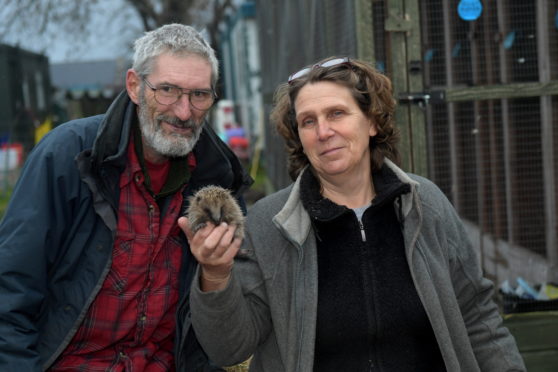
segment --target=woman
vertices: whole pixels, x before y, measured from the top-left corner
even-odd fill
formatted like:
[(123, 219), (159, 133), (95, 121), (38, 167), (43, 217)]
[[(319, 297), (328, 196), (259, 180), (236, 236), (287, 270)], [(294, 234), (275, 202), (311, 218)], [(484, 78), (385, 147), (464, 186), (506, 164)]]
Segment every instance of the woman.
[(289, 155), (289, 171), (294, 184), (258, 202), (249, 212), (242, 254), (232, 263), (241, 242), (232, 238), (233, 226), (210, 226), (194, 236), (188, 231), (192, 251), (201, 264), (201, 272), (191, 291), (192, 322), (201, 345), (214, 361), (226, 366), (241, 361), (252, 354), (251, 371), (509, 371), (525, 371), (513, 338), (501, 322), (497, 307), (492, 301), (492, 284), (483, 277), (473, 249), (453, 208), (437, 187), (424, 178), (407, 174), (397, 167), (398, 153), (395, 147), (398, 136), (393, 120), (395, 102), (389, 80), (366, 63), (348, 58), (329, 58), (295, 73), (278, 89), (272, 118), (286, 142)]

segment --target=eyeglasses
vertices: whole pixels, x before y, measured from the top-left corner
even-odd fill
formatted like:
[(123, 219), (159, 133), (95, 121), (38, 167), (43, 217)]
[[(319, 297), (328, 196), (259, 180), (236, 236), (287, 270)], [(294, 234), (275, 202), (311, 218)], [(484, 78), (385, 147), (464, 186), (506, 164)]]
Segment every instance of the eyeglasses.
[(153, 91), (156, 102), (163, 105), (171, 105), (177, 102), (184, 94), (188, 95), (191, 106), (198, 110), (203, 111), (208, 110), (214, 103), (216, 96), (212, 90), (198, 89), (191, 89), (181, 88), (170, 85), (162, 85), (158, 87), (155, 87), (144, 78), (143, 80), (149, 88)]
[(347, 57), (342, 58), (337, 58), (326, 61), (320, 64), (316, 64), (312, 66), (304, 68), (293, 74), (289, 76), (288, 81), (288, 85), (294, 80), (302, 77), (308, 74), (311, 70), (322, 67), (331, 67), (339, 65), (347, 65), (352, 66), (350, 59)]

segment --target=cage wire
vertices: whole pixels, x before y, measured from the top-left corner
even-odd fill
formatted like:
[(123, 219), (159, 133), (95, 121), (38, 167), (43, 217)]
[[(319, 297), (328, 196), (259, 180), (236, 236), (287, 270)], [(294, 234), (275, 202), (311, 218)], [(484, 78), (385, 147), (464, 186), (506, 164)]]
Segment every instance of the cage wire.
[[(431, 105), (428, 125), (432, 134), (429, 155), (432, 178), (448, 196), (463, 217), (475, 223), (483, 232), (512, 244), (518, 245), (544, 257), (547, 255), (547, 223), (545, 216), (545, 189), (543, 161), (544, 156), (556, 157), (556, 151), (550, 154), (543, 151), (542, 110), (556, 111), (555, 98), (545, 101), (536, 96), (526, 98), (479, 100)], [(447, 88), (458, 89), (472, 86), (541, 81), (539, 57), (550, 60), (551, 78), (556, 78), (557, 45), (556, 0), (550, 3), (547, 24), (537, 24), (536, 2), (519, 0), (483, 2), (483, 16), (474, 22), (462, 21), (455, 11), (458, 1), (429, 0), (421, 2), (424, 60), (427, 72), (425, 76), (426, 89)], [(537, 35), (548, 33), (548, 45), (541, 45)], [(543, 32), (536, 27), (546, 27)]]
[[(279, 2), (259, 0), (256, 4), (258, 10), (256, 15), (260, 31), (260, 51), (262, 63), (261, 70), (265, 117), (268, 118), (273, 102), (273, 95), (279, 84), (286, 82), (289, 75), (307, 65), (332, 55), (345, 55), (355, 57), (357, 45), (354, 20), (355, 14), (354, 1), (320, 0), (298, 1), (288, 0)], [(265, 160), (269, 178), (276, 189), (286, 186), (292, 181), (287, 173), (287, 160), (283, 141), (267, 120), (267, 127)]]
[[(457, 91), (484, 86), (493, 92), (491, 96), (431, 102), (425, 106), (427, 142), (428, 175), (448, 197), (464, 220), (493, 241), (495, 246), (517, 247), (556, 263), (557, 248), (556, 227), (558, 204), (557, 175), (558, 152), (555, 148), (558, 141), (558, 97), (534, 93), (527, 97), (518, 97), (505, 91), (510, 84), (546, 83), (558, 79), (558, 0), (538, 1), (510, 0), (483, 1), (483, 13), (476, 21), (466, 21), (460, 18), (456, 10), (460, 0), (419, 0), (423, 82), (425, 91)], [(272, 105), (273, 93), (278, 85), (285, 82), (289, 74), (317, 60), (332, 55), (357, 56), (357, 33), (363, 30), (355, 25), (355, 1), (314, 0), (281, 2), (258, 0), (258, 23), (261, 27), (262, 85), (267, 118)], [(390, 0), (371, 0), (371, 29), (365, 31), (373, 34), (374, 62), (379, 69), (390, 75), (391, 56), (388, 32), (384, 29)], [(291, 183), (286, 171), (286, 159), (283, 141), (268, 127), (266, 156), (267, 168), (276, 189)], [(495, 249), (481, 252), (484, 267), (506, 266), (505, 257)]]

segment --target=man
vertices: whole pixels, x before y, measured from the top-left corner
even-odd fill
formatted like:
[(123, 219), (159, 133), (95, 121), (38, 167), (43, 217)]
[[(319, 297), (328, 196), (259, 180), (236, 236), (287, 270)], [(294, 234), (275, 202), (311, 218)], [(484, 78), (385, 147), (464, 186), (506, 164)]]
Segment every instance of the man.
[(218, 63), (212, 49), (194, 29), (173, 23), (147, 33), (136, 41), (133, 67), (126, 74), (126, 90), (117, 97), (106, 114), (69, 122), (51, 131), (29, 155), (0, 228), (0, 371), (76, 370), (117, 371), (205, 371), (212, 370), (189, 325), (188, 292), (197, 264), (177, 223), (186, 206), (187, 196), (208, 183), (232, 189), (237, 198), (251, 182), (235, 156), (203, 121), (215, 98), (214, 89), (218, 76)]

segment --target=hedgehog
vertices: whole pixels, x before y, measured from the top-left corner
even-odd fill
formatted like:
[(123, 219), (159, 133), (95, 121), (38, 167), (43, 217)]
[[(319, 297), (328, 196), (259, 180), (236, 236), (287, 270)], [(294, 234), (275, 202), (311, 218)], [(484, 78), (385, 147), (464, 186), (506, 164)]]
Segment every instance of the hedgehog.
[(189, 197), (189, 206), (186, 211), (189, 222), (190, 228), (194, 233), (205, 226), (209, 221), (216, 226), (225, 221), (227, 224), (236, 226), (235, 237), (242, 239), (244, 236), (244, 216), (235, 198), (231, 195), (230, 191), (219, 186), (209, 185), (198, 190), (194, 195)]

